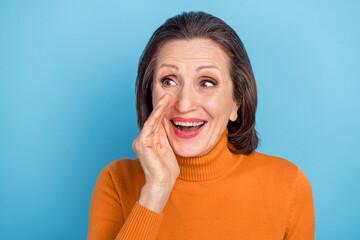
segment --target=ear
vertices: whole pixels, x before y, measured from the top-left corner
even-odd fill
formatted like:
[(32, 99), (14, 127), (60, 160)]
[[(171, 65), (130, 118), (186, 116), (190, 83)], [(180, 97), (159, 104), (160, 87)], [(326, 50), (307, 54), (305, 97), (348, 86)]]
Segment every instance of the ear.
[(240, 106), (240, 104), (238, 103), (234, 103), (234, 106), (230, 114), (230, 121), (235, 122), (238, 117), (238, 116), (237, 112)]

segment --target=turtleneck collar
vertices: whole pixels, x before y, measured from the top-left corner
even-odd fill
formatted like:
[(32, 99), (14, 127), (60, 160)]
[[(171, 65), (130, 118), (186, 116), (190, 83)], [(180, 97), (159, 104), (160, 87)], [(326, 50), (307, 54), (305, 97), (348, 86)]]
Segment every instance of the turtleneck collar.
[(232, 153), (228, 148), (228, 130), (226, 129), (218, 142), (211, 151), (206, 154), (202, 156), (196, 157), (188, 157), (176, 156), (179, 166), (180, 170), (180, 174), (178, 178), (187, 181), (204, 181), (213, 179), (218, 177), (222, 175), (228, 171), (234, 164), (237, 160), (237, 154)]

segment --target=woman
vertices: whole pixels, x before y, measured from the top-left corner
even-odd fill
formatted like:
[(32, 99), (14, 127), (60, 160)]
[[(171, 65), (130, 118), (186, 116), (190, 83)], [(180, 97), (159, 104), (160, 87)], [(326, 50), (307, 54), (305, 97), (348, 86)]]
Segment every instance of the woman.
[(233, 29), (217, 17), (201, 12), (189, 12), (170, 18), (154, 32), (141, 57), (138, 68), (136, 102), (140, 133), (133, 143), (133, 147), (138, 159), (120, 159), (109, 164), (99, 175), (91, 201), (88, 239), (313, 239), (315, 223), (312, 189), (309, 181), (302, 171), (294, 164), (282, 158), (267, 155), (254, 151), (259, 143), (255, 127), (255, 115), (257, 103), (257, 94), (255, 80), (247, 54), (241, 41)]

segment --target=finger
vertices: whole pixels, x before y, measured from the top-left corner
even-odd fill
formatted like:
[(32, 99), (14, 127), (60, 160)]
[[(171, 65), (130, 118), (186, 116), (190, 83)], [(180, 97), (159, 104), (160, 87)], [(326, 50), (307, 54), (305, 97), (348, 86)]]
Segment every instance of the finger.
[(159, 107), (162, 108), (163, 108), (161, 115), (157, 120), (157, 122), (155, 126), (154, 130), (159, 130), (159, 126), (164, 123), (164, 117), (166, 113), (168, 108), (170, 107), (173, 100), (173, 96), (169, 94), (168, 93), (165, 100), (164, 98), (164, 103)]
[[(163, 117), (163, 115), (165, 108), (168, 104), (166, 101), (168, 98), (168, 94), (165, 94), (160, 100), (156, 106), (153, 110), (149, 117), (145, 123), (143, 128), (141, 132), (146, 136), (147, 136), (153, 132), (156, 128), (158, 125), (159, 120)], [(165, 101), (165, 105), (164, 103)]]
[[(164, 117), (166, 112), (170, 105), (172, 101), (172, 96), (170, 95), (163, 101), (165, 102), (161, 105), (160, 106), (161, 110), (161, 114), (156, 120), (156, 122), (154, 126), (153, 131), (158, 131), (161, 124), (163, 124)], [(160, 109), (159, 110), (160, 112)]]
[(163, 147), (167, 147), (170, 146), (170, 143), (169, 143), (165, 128), (164, 128), (163, 124), (160, 124), (159, 129), (159, 135), (158, 133), (160, 145)]
[(153, 118), (152, 116), (151, 121), (149, 125), (148, 123), (144, 132), (144, 136), (150, 137), (151, 135), (151, 142), (152, 142), (151, 146), (155, 149), (156, 149), (160, 146), (159, 135), (158, 137), (159, 132), (159, 128), (162, 123), (164, 116), (170, 102), (166, 102), (167, 98), (167, 96), (165, 96), (161, 99), (165, 98), (163, 102), (158, 104), (154, 111)]

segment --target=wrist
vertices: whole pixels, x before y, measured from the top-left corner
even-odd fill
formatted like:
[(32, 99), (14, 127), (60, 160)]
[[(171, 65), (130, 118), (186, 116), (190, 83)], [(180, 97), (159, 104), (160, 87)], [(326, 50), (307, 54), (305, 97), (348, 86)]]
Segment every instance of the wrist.
[(169, 197), (172, 190), (172, 185), (166, 184), (168, 185), (149, 184), (145, 184), (141, 190), (140, 197), (138, 202), (143, 206), (155, 212), (160, 213), (162, 212), (167, 202)]

